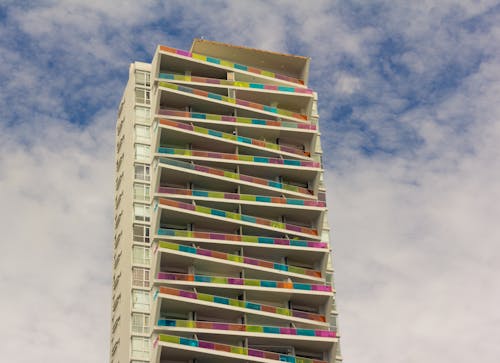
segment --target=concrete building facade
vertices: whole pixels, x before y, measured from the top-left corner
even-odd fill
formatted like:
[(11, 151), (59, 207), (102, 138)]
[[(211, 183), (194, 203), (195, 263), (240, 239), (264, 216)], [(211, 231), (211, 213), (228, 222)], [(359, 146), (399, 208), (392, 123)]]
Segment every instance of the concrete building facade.
[(140, 363), (278, 362), (317, 363), (341, 361), (325, 192), (316, 93), (307, 87), (309, 58), (270, 52), (197, 39), (189, 52), (159, 45), (150, 64), (136, 62), (130, 65), (129, 79), (119, 108), (116, 131), (115, 229), (110, 362)]

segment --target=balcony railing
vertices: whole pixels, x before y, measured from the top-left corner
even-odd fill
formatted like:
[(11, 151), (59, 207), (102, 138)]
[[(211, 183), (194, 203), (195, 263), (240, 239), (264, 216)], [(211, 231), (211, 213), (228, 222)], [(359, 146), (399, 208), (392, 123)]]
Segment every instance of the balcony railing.
[(247, 137), (239, 136), (214, 130), (179, 122), (166, 119), (160, 119), (159, 124), (182, 130), (186, 130), (200, 134), (207, 135), (237, 142), (262, 147), (276, 151), (280, 151), (303, 156), (310, 156), (310, 153), (298, 148), (272, 143)]
[(308, 329), (294, 328), (273, 326), (251, 325), (237, 324), (214, 322), (208, 322), (185, 320), (159, 319), (157, 323), (158, 326), (167, 327), (189, 328), (196, 329), (203, 329), (224, 330), (246, 332), (256, 333), (279, 334), (286, 335), (307, 336), (325, 338), (336, 338), (336, 332), (330, 330)]
[(206, 249), (177, 244), (176, 243), (160, 241), (158, 246), (161, 248), (183, 252), (203, 256), (229, 261), (237, 263), (261, 267), (286, 272), (321, 278), (321, 271), (303, 268), (295, 266), (264, 260), (232, 254)]
[(275, 245), (312, 248), (321, 249), (327, 249), (329, 245), (327, 242), (311, 241), (296, 239), (279, 238), (259, 236), (241, 235), (212, 232), (203, 232), (168, 229), (159, 228), (158, 231), (158, 235), (165, 236), (172, 236), (178, 238), (203, 239), (211, 240), (240, 242), (261, 244), (266, 245)]
[(252, 279), (248, 279), (216, 276), (211, 276), (188, 274), (183, 274), (159, 272), (156, 277), (161, 280), (197, 282), (203, 283), (224, 284), (240, 286), (255, 286), (265, 288), (271, 288), (292, 289), (309, 291), (332, 292), (332, 287), (327, 285), (302, 283), (296, 283), (285, 281), (276, 281)]
[(204, 97), (208, 99), (220, 101), (235, 105), (243, 106), (257, 110), (273, 113), (282, 116), (290, 117), (302, 121), (308, 121), (307, 115), (275, 107), (244, 100), (221, 95), (219, 94), (210, 92), (166, 82), (159, 82), (159, 86), (181, 92), (198, 96)]
[(247, 356), (251, 359), (251, 357), (262, 358), (279, 361), (279, 362), (300, 363), (328, 363), (328, 362), (321, 360), (298, 357), (298, 356), (277, 353), (239, 346), (235, 346), (217, 343), (218, 342), (205, 341), (170, 335), (163, 334), (159, 334), (158, 339), (159, 341), (174, 344), (200, 348), (211, 350), (218, 351)]
[(307, 336), (325, 338), (336, 338), (336, 332), (330, 330), (308, 329), (294, 328), (273, 326), (251, 325), (237, 324), (214, 322), (210, 322), (186, 320), (158, 319), (157, 325), (163, 327), (175, 327), (182, 328), (203, 329), (224, 330), (246, 332), (256, 333), (279, 334), (286, 335)]
[(212, 57), (186, 51), (169, 47), (164, 46), (160, 46), (160, 51), (163, 51), (179, 55), (185, 57), (194, 59), (205, 62), (219, 65), (237, 70), (241, 70), (260, 75), (298, 84), (304, 85), (304, 81), (296, 78), (257, 68), (236, 63)]
[(243, 214), (235, 213), (217, 209), (181, 202), (174, 200), (162, 198), (159, 198), (159, 204), (162, 205), (187, 210), (212, 216), (225, 218), (258, 225), (270, 227), (277, 229), (286, 230), (309, 235), (318, 236), (318, 230), (315, 229), (277, 221)]
[[(324, 315), (312, 313), (280, 307), (260, 304), (249, 301), (235, 299), (213, 295), (178, 289), (167, 287), (159, 287), (158, 292), (162, 294), (181, 297), (200, 301), (204, 301), (222, 305), (246, 309), (263, 312), (271, 313), (279, 315), (304, 319), (318, 322), (325, 323), (326, 319)], [(157, 299), (157, 294), (155, 294), (153, 298)]]
[(158, 193), (172, 194), (197, 197), (205, 197), (230, 200), (233, 201), (237, 200), (244, 201), (280, 204), (285, 204), (293, 206), (298, 206), (317, 207), (322, 208), (326, 207), (326, 203), (324, 201), (308, 200), (278, 197), (260, 196), (256, 195), (232, 193), (218, 192), (207, 191), (166, 187), (158, 187)]
[(159, 79), (173, 80), (187, 82), (204, 83), (208, 85), (220, 85), (234, 87), (245, 88), (249, 88), (255, 90), (265, 90), (286, 92), (307, 94), (312, 95), (313, 91), (307, 88), (283, 86), (258, 83), (253, 83), (237, 81), (233, 81), (221, 79), (182, 75), (167, 73), (159, 73)]
[(206, 151), (183, 149), (164, 147), (159, 147), (158, 152), (163, 154), (174, 155), (201, 157), (228, 160), (233, 160), (243, 162), (263, 163), (264, 164), (280, 165), (297, 167), (320, 168), (320, 163), (312, 161), (302, 161), (298, 160), (274, 158), (257, 156), (237, 154), (225, 153)]
[(317, 131), (317, 126), (313, 124), (298, 122), (281, 121), (260, 119), (243, 117), (238, 117), (226, 115), (212, 114), (182, 111), (169, 109), (160, 109), (158, 113), (161, 115), (176, 117), (191, 118), (197, 120), (205, 120), (229, 122), (243, 124), (249, 124), (263, 126), (279, 127), (295, 129), (308, 130)]
[(295, 192), (307, 195), (313, 195), (312, 191), (306, 188), (296, 186), (288, 184), (251, 176), (228, 171), (223, 169), (213, 168), (177, 160), (165, 158), (160, 158), (158, 162), (176, 167), (193, 170), (201, 173), (196, 174), (205, 174), (214, 175), (231, 179), (243, 181), (259, 185), (260, 186), (265, 186), (283, 190)]

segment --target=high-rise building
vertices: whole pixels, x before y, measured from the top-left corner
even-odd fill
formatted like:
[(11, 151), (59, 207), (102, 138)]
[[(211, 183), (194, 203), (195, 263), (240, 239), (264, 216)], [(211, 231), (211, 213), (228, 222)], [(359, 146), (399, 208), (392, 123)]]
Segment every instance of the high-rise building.
[(119, 108), (116, 132), (116, 180), (114, 258), (110, 362), (117, 363), (293, 362), (298, 363), (336, 362), (341, 360), (336, 317), (330, 246), (317, 107), (317, 94), (307, 87), (309, 58), (253, 49), (196, 39), (189, 52), (162, 46), (157, 48), (151, 64), (136, 62), (130, 65), (129, 79)]

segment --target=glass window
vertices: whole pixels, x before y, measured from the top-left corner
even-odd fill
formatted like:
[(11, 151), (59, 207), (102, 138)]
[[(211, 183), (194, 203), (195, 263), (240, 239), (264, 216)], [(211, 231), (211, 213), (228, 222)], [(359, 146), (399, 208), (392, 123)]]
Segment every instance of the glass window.
[(150, 102), (150, 91), (145, 89), (136, 89), (135, 92), (135, 99), (136, 103), (148, 104), (149, 106)]
[(139, 221), (148, 222), (150, 221), (150, 207), (147, 205), (138, 204), (134, 204), (134, 215), (135, 221)]
[(134, 358), (143, 359), (148, 359), (149, 357), (149, 349), (150, 343), (149, 338), (139, 337), (132, 337), (131, 340), (131, 347), (132, 355)]
[(144, 291), (134, 290), (132, 292), (132, 309), (144, 312), (149, 312), (150, 300), (148, 291)]
[(134, 333), (145, 334), (149, 333), (149, 315), (141, 313), (132, 313), (132, 323), (131, 321), (132, 328), (132, 332)]
[(136, 264), (140, 264), (149, 265), (151, 260), (149, 247), (137, 246), (133, 246), (133, 263)]
[(149, 124), (151, 120), (150, 119), (150, 109), (145, 107), (136, 106), (135, 110), (136, 122), (140, 122)]
[(139, 144), (135, 144), (135, 156), (136, 160), (149, 160), (150, 154), (150, 147), (149, 145)]
[(145, 164), (135, 164), (135, 179), (147, 181), (150, 181), (150, 166)]
[(140, 200), (143, 201), (149, 201), (150, 197), (150, 186), (146, 184), (142, 184), (136, 183), (134, 185), (134, 199)]
[(136, 242), (144, 243), (148, 243), (150, 242), (150, 238), (149, 237), (150, 231), (148, 226), (138, 225), (134, 225), (133, 228), (133, 241)]
[(138, 287), (148, 287), (150, 286), (149, 275), (149, 269), (133, 267), (132, 272), (133, 278), (132, 285)]
[(145, 71), (137, 71), (135, 72), (136, 80), (136, 84), (148, 87), (150, 86), (150, 73)]
[(149, 126), (139, 125), (135, 125), (135, 130), (136, 140), (139, 142), (149, 142), (151, 138), (150, 135), (150, 130)]

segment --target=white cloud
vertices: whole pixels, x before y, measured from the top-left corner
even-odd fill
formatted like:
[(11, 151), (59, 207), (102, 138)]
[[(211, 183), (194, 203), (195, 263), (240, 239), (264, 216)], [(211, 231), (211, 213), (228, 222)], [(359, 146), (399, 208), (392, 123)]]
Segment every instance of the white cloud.
[(340, 94), (345, 94), (350, 95), (355, 92), (356, 92), (360, 89), (361, 85), (361, 81), (358, 77), (354, 77), (347, 74), (341, 74), (338, 78), (336, 83), (335, 86), (335, 91)]

